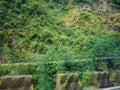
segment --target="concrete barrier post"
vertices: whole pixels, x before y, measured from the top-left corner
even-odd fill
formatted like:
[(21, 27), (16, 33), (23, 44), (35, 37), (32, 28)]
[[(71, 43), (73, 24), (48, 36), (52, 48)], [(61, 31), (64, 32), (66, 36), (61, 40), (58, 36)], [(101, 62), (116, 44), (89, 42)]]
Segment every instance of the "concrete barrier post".
[(120, 83), (120, 70), (116, 70), (116, 73), (115, 80)]
[(98, 87), (99, 88), (103, 88), (111, 86), (110, 78), (110, 74), (107, 72), (93, 72), (92, 79), (92, 84)]
[(17, 76), (4, 76), (0, 77), (0, 90), (33, 90), (32, 77), (31, 75), (19, 75)]
[(74, 74), (57, 74), (56, 81), (56, 90), (80, 90), (81, 86), (81, 84), (79, 78), (79, 74), (78, 74), (72, 73)]

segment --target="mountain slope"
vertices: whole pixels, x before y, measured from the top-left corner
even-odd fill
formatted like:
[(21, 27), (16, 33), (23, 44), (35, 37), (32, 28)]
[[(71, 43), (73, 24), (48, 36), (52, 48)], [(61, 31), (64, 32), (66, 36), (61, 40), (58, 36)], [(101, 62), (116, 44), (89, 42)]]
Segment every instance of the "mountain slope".
[[(75, 0), (77, 1), (71, 0), (68, 1), (64, 0), (51, 0), (53, 1), (47, 0), (10, 0), (12, 1), (6, 0), (7, 1), (1, 0), (3, 1), (0, 1), (1, 8), (0, 17), (1, 18), (0, 25), (0, 43), (2, 47), (3, 51), (2, 54), (7, 63), (16, 62), (18, 62), (37, 61), (41, 59), (40, 56), (44, 56), (45, 60), (60, 60), (77, 59), (93, 57), (119, 56), (120, 52), (120, 31), (119, 33), (120, 25), (120, 16), (119, 9), (118, 9), (114, 12), (106, 12), (93, 8), (98, 2), (93, 0), (83, 1)], [(119, 1), (113, 2), (111, 1), (113, 6), (114, 5), (115, 5), (119, 7)], [(86, 5), (88, 5), (86, 9), (86, 7), (80, 7)], [(109, 4), (107, 3), (107, 5), (111, 5)], [(90, 4), (90, 9), (89, 7)]]

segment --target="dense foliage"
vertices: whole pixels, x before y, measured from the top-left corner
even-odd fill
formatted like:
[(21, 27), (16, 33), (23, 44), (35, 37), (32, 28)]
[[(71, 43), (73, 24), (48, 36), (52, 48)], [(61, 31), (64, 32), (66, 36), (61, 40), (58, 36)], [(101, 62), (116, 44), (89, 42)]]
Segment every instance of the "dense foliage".
[[(104, 14), (100, 16), (91, 12), (80, 12), (77, 8), (76, 10), (71, 2), (74, 2), (71, 0), (67, 1), (63, 0), (57, 0), (53, 1), (47, 0), (34, 0), (36, 1), (30, 0), (10, 0), (12, 1), (6, 0), (1, 0), (0, 2), (1, 6), (1, 10), (0, 15), (1, 18), (0, 23), (1, 27), (0, 28), (1, 45), (3, 49), (4, 58), (9, 62), (19, 62), (23, 61), (25, 62), (31, 60), (30, 56), (32, 55), (34, 57), (35, 54), (42, 54), (47, 57), (46, 58), (46, 59), (55, 60), (55, 57), (60, 60), (67, 59), (76, 59), (80, 58), (97, 57), (114, 56), (114, 54), (119, 53), (119, 39), (120, 41), (119, 33), (116, 32), (106, 31), (104, 27), (103, 26), (104, 23), (109, 23), (107, 24), (114, 22), (115, 25), (119, 26), (119, 14), (110, 14), (107, 21)], [(53, 57), (54, 58), (50, 58), (52, 53)], [(67, 2), (64, 5), (63, 2)], [(81, 1), (79, 2), (83, 2), (85, 1)], [(115, 21), (114, 17), (116, 17)], [(118, 20), (116, 20), (117, 18), (118, 16)], [(63, 52), (62, 48), (64, 48)], [(56, 55), (57, 53), (58, 51), (58, 55)]]
[[(3, 66), (0, 66), (0, 75), (7, 75), (28, 74), (32, 74), (34, 78), (34, 83), (37, 90), (41, 89), (42, 90), (49, 90), (47, 89), (53, 90), (55, 83), (55, 73), (72, 72), (84, 72), (83, 74), (86, 74), (85, 71), (88, 70), (92, 71), (97, 70), (110, 70), (108, 69), (116, 65), (116, 61), (118, 64), (119, 60), (118, 59), (114, 61), (108, 60), (97, 63), (94, 58), (99, 57), (118, 57), (120, 54), (120, 34), (119, 30), (120, 26), (120, 16), (119, 12), (111, 13), (107, 14), (102, 12), (80, 10), (79, 5), (86, 3), (92, 4), (95, 0), (0, 0), (0, 45), (3, 50), (2, 54), (7, 63), (24, 62), (37, 62), (37, 65), (28, 65), (14, 66), (14, 65), (3, 68)], [(74, 62), (75, 58), (80, 60), (84, 58), (92, 58), (89, 62), (82, 63), (78, 63)], [(109, 2), (118, 6), (120, 5), (118, 0), (109, 0)], [(45, 63), (51, 61), (55, 61), (57, 62), (61, 61), (60, 65), (56, 64)], [(115, 31), (114, 28), (108, 28), (107, 25), (116, 27), (119, 29)], [(101, 69), (101, 65), (104, 66)], [(83, 76), (79, 78), (84, 78)], [(83, 82), (87, 84), (86, 81)]]

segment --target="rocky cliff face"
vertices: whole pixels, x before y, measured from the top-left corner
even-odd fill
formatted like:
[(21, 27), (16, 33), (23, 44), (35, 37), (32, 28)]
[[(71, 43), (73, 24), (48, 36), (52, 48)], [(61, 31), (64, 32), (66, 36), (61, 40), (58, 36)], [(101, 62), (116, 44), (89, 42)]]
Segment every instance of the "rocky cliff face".
[(107, 0), (95, 0), (95, 2), (91, 4), (85, 4), (81, 5), (81, 9), (87, 10), (91, 10), (89, 11), (94, 10), (100, 12), (106, 12), (104, 13), (115, 12), (116, 11), (115, 8), (114, 8), (109, 4), (108, 4)]
[(80, 6), (80, 12), (88, 11), (89, 12), (95, 12), (96, 16), (98, 13), (98, 16), (103, 17), (103, 19), (105, 20), (101, 21), (101, 23), (105, 29), (106, 28), (108, 30), (112, 30), (120, 32), (120, 22), (119, 24), (120, 20), (120, 16), (119, 11), (120, 13), (119, 9), (118, 9), (114, 7), (109, 3), (108, 4), (108, 0), (95, 0), (93, 3), (89, 4), (90, 3), (85, 3), (81, 5)]
[(107, 2), (107, 0), (96, 0), (98, 1), (92, 4), (93, 8), (99, 10), (97, 11), (109, 12), (113, 12), (112, 8), (111, 7)]

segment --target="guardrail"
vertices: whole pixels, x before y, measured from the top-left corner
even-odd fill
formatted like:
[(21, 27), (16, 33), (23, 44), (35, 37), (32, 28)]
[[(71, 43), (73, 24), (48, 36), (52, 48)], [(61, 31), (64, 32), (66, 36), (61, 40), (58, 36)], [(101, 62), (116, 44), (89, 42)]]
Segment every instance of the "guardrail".
[(49, 64), (54, 63), (58, 63), (71, 62), (87, 62), (93, 60), (97, 61), (104, 60), (109, 60), (116, 59), (120, 59), (120, 57), (101, 57), (97, 58), (93, 58), (83, 59), (69, 60), (65, 60), (67, 61), (63, 60), (54, 61), (42, 62), (35, 62), (23, 63), (19, 63), (5, 64), (1, 64), (2, 66), (15, 65), (24, 65), (33, 64), (37, 64), (48, 63)]

